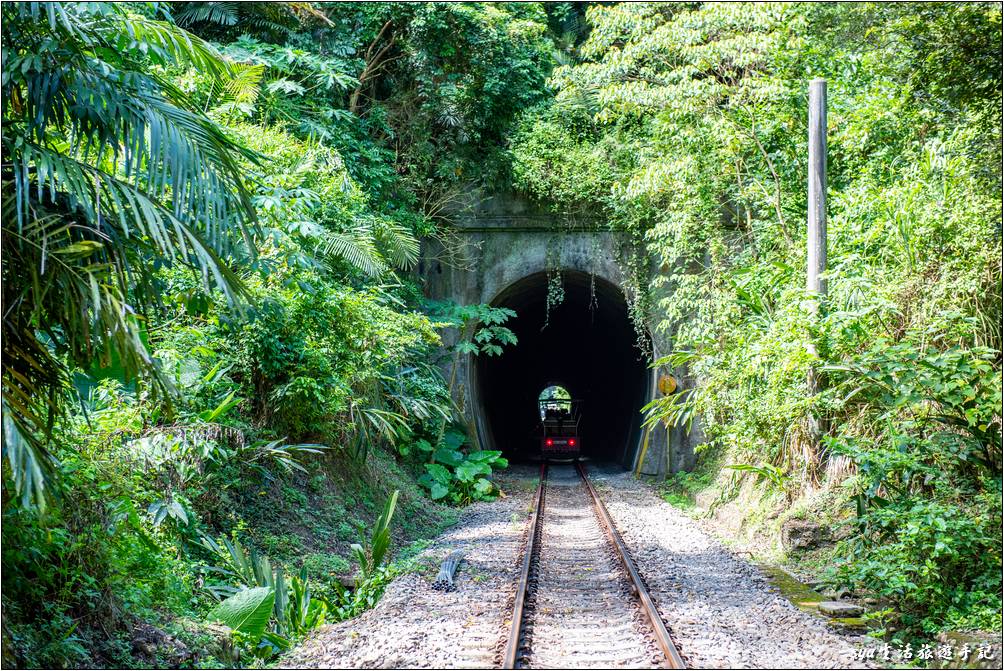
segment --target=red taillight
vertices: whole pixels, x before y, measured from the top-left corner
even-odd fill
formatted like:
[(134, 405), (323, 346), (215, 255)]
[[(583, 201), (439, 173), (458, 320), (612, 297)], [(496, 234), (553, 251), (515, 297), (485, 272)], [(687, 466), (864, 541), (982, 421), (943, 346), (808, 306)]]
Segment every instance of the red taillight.
[(569, 441), (569, 445), (571, 446), (575, 446), (576, 442), (576, 440), (574, 439), (570, 439)]
[(549, 446), (553, 446), (553, 440), (549, 439), (548, 438), (545, 442), (546, 445)]

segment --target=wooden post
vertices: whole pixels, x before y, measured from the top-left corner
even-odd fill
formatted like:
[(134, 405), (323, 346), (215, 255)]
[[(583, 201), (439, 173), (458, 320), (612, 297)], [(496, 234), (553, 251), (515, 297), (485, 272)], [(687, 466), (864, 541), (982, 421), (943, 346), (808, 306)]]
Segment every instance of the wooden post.
[[(826, 271), (827, 258), (826, 205), (826, 142), (827, 138), (826, 81), (818, 78), (811, 81), (809, 93), (808, 151), (807, 280), (807, 289), (812, 295), (809, 306), (813, 319), (817, 318), (826, 296), (826, 282), (823, 276)], [(805, 465), (808, 472), (814, 473), (819, 464), (821, 438), (823, 431), (822, 423), (813, 412), (809, 417), (809, 439), (813, 453)], [(807, 379), (809, 395), (815, 395), (821, 390), (818, 374), (814, 365), (809, 368)], [(813, 355), (817, 354), (815, 342), (810, 340), (808, 350)]]

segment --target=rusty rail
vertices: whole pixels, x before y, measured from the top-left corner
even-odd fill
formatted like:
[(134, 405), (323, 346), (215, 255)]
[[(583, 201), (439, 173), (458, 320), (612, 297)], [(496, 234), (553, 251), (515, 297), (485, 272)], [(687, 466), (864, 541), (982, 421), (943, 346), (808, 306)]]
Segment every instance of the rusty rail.
[[(612, 519), (588, 478), (584, 465), (577, 463), (576, 468), (589, 493), (598, 517), (632, 584), (632, 590), (637, 597), (669, 668), (676, 669), (687, 669), (686, 665), (675, 645)], [(502, 662), (502, 669), (515, 669), (522, 638), (523, 613), (528, 589), (533, 557), (536, 548), (545, 501), (545, 485), (547, 477), (547, 463), (541, 465), (539, 484), (535, 498), (520, 575), (516, 589), (509, 635)]]
[(516, 590), (513, 609), (510, 631), (503, 658), (502, 669), (515, 669), (516, 661), (520, 645), (523, 614), (528, 587), (529, 576), (544, 502), (545, 483), (547, 474), (547, 462), (541, 464), (539, 483), (535, 498), (532, 518), (528, 532), (522, 567)]
[(619, 558), (630, 578), (634, 589), (659, 645), (671, 669), (685, 669), (686, 665), (672, 640), (659, 612), (646, 587), (612, 519), (588, 478), (584, 466), (577, 462), (576, 467), (589, 492), (598, 515)]

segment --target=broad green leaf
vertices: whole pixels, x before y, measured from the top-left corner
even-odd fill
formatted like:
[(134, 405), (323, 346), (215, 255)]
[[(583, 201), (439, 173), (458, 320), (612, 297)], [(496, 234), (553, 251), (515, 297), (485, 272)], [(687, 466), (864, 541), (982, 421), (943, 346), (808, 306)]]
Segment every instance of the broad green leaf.
[(481, 450), (479, 451), (472, 452), (465, 457), (469, 461), (479, 461), (490, 462), (501, 456), (502, 452), (495, 450)]
[(272, 612), (275, 596), (274, 590), (270, 587), (255, 587), (257, 588), (244, 589), (217, 605), (208, 615), (209, 621), (219, 621), (231, 629), (245, 633), (253, 637), (259, 637), (264, 633)]
[(186, 525), (189, 523), (188, 517), (182, 505), (177, 501), (172, 501), (169, 506), (171, 516), (179, 520)]
[(491, 468), (486, 464), (479, 462), (474, 462), (466, 461), (455, 468), (455, 472), (456, 478), (462, 482), (470, 482), (478, 475), (487, 475), (491, 473)]
[(452, 430), (447, 431), (443, 438), (443, 446), (449, 449), (457, 449), (465, 443), (467, 439), (465, 434), (459, 431), (451, 429)]
[(438, 483), (445, 486), (449, 486), (453, 478), (448, 470), (443, 466), (439, 464), (426, 464), (425, 468), (431, 477)]
[(464, 456), (457, 450), (445, 448), (441, 448), (434, 453), (433, 457), (436, 462), (444, 464), (447, 466), (455, 467), (464, 460)]

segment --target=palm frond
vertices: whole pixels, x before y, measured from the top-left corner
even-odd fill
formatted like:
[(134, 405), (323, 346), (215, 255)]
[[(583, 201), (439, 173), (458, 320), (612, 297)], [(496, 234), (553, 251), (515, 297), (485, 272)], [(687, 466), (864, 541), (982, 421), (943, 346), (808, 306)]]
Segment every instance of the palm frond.
[[(92, 166), (32, 143), (24, 143), (20, 152), (11, 152), (15, 169), (16, 192), (20, 195), (34, 188), (40, 199), (55, 203), (59, 194), (65, 194), (71, 207), (82, 212), (93, 230), (106, 236), (108, 240), (121, 249), (128, 245), (148, 246), (159, 255), (188, 264), (199, 272), (207, 288), (219, 287), (234, 303), (242, 291), (239, 279), (220, 259), (214, 250), (189, 225), (138, 188)], [(24, 231), (24, 223), (19, 224), (20, 233)], [(18, 217), (20, 222), (23, 215), (19, 210)]]
[(325, 15), (313, 7), (312, 3), (294, 2), (273, 2), (183, 2), (175, 14), (175, 20), (180, 26), (191, 27), (199, 26), (203, 30), (208, 30), (215, 35), (226, 35), (249, 34), (258, 37), (280, 36), (287, 35), (307, 17), (318, 19), (333, 25)]
[(382, 218), (373, 223), (374, 236), (381, 249), (385, 251), (385, 255), (396, 267), (406, 270), (413, 268), (417, 263), (420, 250), (419, 242), (413, 235), (411, 231), (404, 226), (392, 220)]
[(387, 394), (387, 400), (396, 405), (399, 410), (399, 414), (422, 421), (435, 418), (448, 421), (452, 416), (451, 408), (447, 405), (436, 401), (401, 393), (392, 392)]
[(11, 2), (11, 7), (17, 11), (22, 17), (29, 18), (35, 22), (40, 22), (44, 17), (51, 31), (62, 30), (72, 36), (79, 36), (79, 29), (80, 25), (76, 19), (68, 10), (72, 10), (72, 2), (70, 7), (65, 7), (66, 3), (58, 2), (20, 2), (15, 5)]
[(325, 257), (343, 260), (367, 274), (375, 277), (385, 271), (386, 267), (381, 258), (368, 231), (363, 228), (359, 228), (349, 233), (326, 231), (323, 235), (319, 248), (320, 253)]
[(128, 14), (128, 20), (106, 24), (112, 28), (107, 37), (120, 49), (130, 51), (141, 48), (148, 56), (164, 64), (188, 65), (202, 72), (218, 75), (230, 73), (230, 65), (210, 43), (169, 22), (150, 19), (137, 14)]
[(26, 427), (22, 425), (25, 415), (20, 411), (12, 411), (7, 402), (6, 395), (2, 403), (3, 443), (3, 453), (9, 463), (16, 491), (19, 495), (21, 506), (27, 508), (33, 505), (44, 511), (46, 504), (46, 482), (51, 476), (54, 464), (54, 460), (45, 447), (37, 438), (38, 433), (34, 427)]
[(256, 229), (253, 204), (245, 184), (247, 163), (258, 161), (257, 155), (237, 144), (181, 91), (150, 68), (150, 64), (179, 65), (230, 77), (232, 69), (211, 44), (172, 24), (131, 14), (125, 6), (106, 3), (5, 3), (1, 9), (4, 22), (3, 103), (3, 366), (4, 450), (20, 500), (40, 504), (53, 461), (46, 448), (53, 424), (65, 401), (69, 366), (114, 366), (128, 379), (143, 374), (160, 390), (171, 391), (143, 343), (143, 312), (156, 298), (154, 268), (161, 263), (186, 265), (201, 277), (205, 289), (221, 289), (230, 301), (239, 303), (244, 294), (239, 279), (222, 257), (254, 253), (251, 235)]
[[(254, 212), (239, 159), (254, 161), (259, 157), (236, 144), (218, 126), (202, 114), (186, 107), (186, 95), (163, 82), (138, 71), (128, 74), (97, 66), (83, 55), (53, 65), (51, 69), (35, 69), (36, 60), (27, 55), (10, 55), (5, 90), (24, 92), (22, 105), (5, 107), (5, 123), (22, 122), (35, 145), (55, 149), (87, 163), (95, 164), (142, 188), (153, 199), (168, 200), (176, 217), (190, 219), (202, 228), (208, 243), (220, 252), (228, 252), (233, 231), (239, 231), (249, 252), (252, 248), (249, 231), (243, 221), (254, 222)], [(21, 198), (18, 203), (18, 220), (24, 218), (28, 200)], [(164, 38), (167, 42), (184, 46), (182, 40)], [(18, 148), (9, 145), (9, 153)]]
[(181, 26), (189, 26), (199, 23), (208, 23), (226, 26), (235, 25), (238, 21), (238, 7), (240, 3), (234, 2), (185, 2), (179, 11), (174, 14), (175, 22)]
[(265, 69), (265, 64), (241, 64), (234, 64), (235, 74), (225, 85), (225, 92), (233, 100), (239, 102), (248, 102), (253, 103), (258, 97)]
[(57, 391), (67, 383), (66, 371), (38, 338), (30, 323), (17, 323), (16, 315), (8, 310), (10, 291), (17, 287), (6, 286), (5, 294), (3, 334), (2, 387), (3, 456), (8, 460), (15, 490), (24, 508), (33, 504), (44, 510), (46, 484), (52, 473), (54, 460), (41, 439), (59, 411)]
[(248, 117), (253, 114), (255, 105), (261, 92), (261, 84), (265, 69), (265, 64), (236, 63), (232, 66), (233, 72), (233, 77), (223, 83), (217, 100), (217, 104), (214, 111), (219, 114), (241, 117)]
[(407, 419), (396, 412), (374, 407), (358, 407), (354, 409), (357, 426), (361, 432), (368, 437), (371, 430), (379, 436), (392, 443), (399, 439), (407, 429)]

